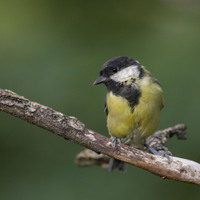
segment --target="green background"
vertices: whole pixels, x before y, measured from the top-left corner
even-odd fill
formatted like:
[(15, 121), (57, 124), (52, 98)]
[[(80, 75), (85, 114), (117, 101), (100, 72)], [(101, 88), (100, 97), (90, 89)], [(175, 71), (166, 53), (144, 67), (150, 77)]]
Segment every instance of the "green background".
[[(103, 109), (106, 90), (104, 86), (93, 86), (92, 84), (99, 74), (99, 70), (104, 62), (115, 56), (126, 55), (140, 61), (159, 81), (164, 89), (165, 101), (165, 107), (162, 112), (159, 128), (166, 128), (179, 123), (185, 123), (188, 127), (188, 140), (180, 141), (173, 137), (167, 144), (174, 156), (182, 157), (200, 162), (199, 106), (200, 98), (200, 77), (200, 2), (196, 0), (166, 0), (116, 1), (68, 0), (64, 1), (54, 0), (45, 1), (33, 0), (0, 1), (0, 87), (12, 90), (21, 95), (66, 114), (78, 117), (89, 128), (108, 136), (105, 115)], [(75, 156), (84, 148), (5, 113), (0, 112), (0, 200), (25, 199), (31, 200), (78, 199), (96, 200), (107, 199), (125, 199), (147, 200), (155, 199), (170, 200), (199, 199), (200, 193), (200, 186), (167, 180), (163, 180), (157, 176), (135, 167), (129, 165), (127, 173), (114, 172), (110, 173), (98, 167), (78, 168), (74, 163)]]

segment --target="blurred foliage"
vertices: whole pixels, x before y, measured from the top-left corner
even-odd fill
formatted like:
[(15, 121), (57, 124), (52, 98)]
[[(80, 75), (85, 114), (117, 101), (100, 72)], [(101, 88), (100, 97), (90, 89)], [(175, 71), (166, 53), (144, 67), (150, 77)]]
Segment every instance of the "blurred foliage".
[[(186, 158), (200, 162), (199, 147), (200, 136), (199, 131), (199, 109), (200, 95), (199, 91), (200, 81), (199, 77), (200, 49), (200, 4), (198, 0), (168, 0), (114, 1), (68, 0), (64, 1), (58, 0), (41, 1), (37, 0), (0, 1), (0, 87), (12, 90), (32, 100), (51, 107), (68, 115), (75, 115), (90, 128), (107, 135), (105, 115), (103, 109), (106, 90), (103, 86), (93, 87), (92, 83), (97, 77), (102, 64), (110, 58), (121, 55), (125, 55), (135, 58), (148, 68), (159, 81), (163, 87), (165, 95), (165, 108), (163, 109), (159, 128), (166, 128), (181, 122), (188, 125), (188, 141), (179, 141), (175, 138), (171, 139), (168, 146), (174, 155)], [(1, 164), (0, 169), (0, 199), (8, 200), (13, 199), (38, 199), (93, 199), (97, 200), (106, 199), (147, 199), (178, 200), (190, 199), (194, 200), (199, 199), (200, 191), (198, 186), (162, 179), (143, 170), (129, 165), (127, 173), (114, 172), (110, 173), (98, 167), (78, 168), (74, 165), (74, 157), (83, 148), (18, 119), (1, 112), (0, 147)]]

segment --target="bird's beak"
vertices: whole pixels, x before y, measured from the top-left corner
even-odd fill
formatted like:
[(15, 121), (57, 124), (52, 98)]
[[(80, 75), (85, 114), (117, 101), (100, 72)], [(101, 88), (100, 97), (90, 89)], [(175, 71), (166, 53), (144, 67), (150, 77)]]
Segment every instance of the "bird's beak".
[(107, 78), (103, 76), (99, 76), (101, 77), (97, 78), (93, 84), (94, 85), (100, 84), (105, 82), (107, 79)]

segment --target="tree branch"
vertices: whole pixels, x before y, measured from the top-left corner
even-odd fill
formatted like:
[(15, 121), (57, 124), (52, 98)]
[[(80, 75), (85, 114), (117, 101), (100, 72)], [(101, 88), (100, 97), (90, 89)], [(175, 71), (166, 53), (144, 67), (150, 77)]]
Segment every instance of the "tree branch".
[[(176, 135), (178, 139), (186, 139), (186, 134), (185, 129), (186, 131), (186, 126), (183, 124), (178, 124), (173, 127), (168, 128), (163, 130), (156, 131), (153, 135), (149, 136), (146, 140), (146, 143), (153, 148), (158, 151), (168, 151), (167, 147), (164, 146), (168, 139)], [(81, 167), (96, 165), (99, 165), (104, 168), (108, 168), (109, 158), (109, 157), (103, 154), (98, 154), (91, 150), (87, 149), (85, 149), (76, 156), (76, 164)]]
[(104, 154), (110, 157), (113, 157), (120, 160), (144, 169), (155, 174), (165, 178), (186, 182), (198, 184), (200, 185), (200, 164), (193, 161), (175, 157), (171, 157), (171, 161), (172, 162), (168, 163), (168, 159), (158, 156), (153, 155), (126, 145), (120, 144), (117, 145), (117, 148), (113, 149), (112, 143), (110, 139), (89, 129), (86, 128), (85, 125), (76, 118), (71, 116), (67, 116), (50, 108), (31, 101), (23, 97), (18, 95), (12, 91), (0, 89), (0, 110), (8, 113), (24, 120), (35, 125), (50, 131), (68, 140), (72, 141), (81, 145), (96, 152)]

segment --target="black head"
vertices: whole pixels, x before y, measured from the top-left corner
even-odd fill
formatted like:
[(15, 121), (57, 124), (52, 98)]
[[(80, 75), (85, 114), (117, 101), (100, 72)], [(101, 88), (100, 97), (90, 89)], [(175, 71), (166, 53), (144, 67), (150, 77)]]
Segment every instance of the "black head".
[[(125, 56), (120, 56), (111, 59), (104, 63), (100, 71), (100, 77), (94, 82), (94, 86), (95, 85), (102, 83), (105, 83), (109, 78), (110, 77), (114, 74), (123, 69), (133, 65), (136, 66), (138, 66), (138, 70), (140, 70), (140, 66), (141, 66), (139, 62), (131, 58), (129, 58)], [(141, 75), (142, 73), (142, 67), (141, 69)]]

